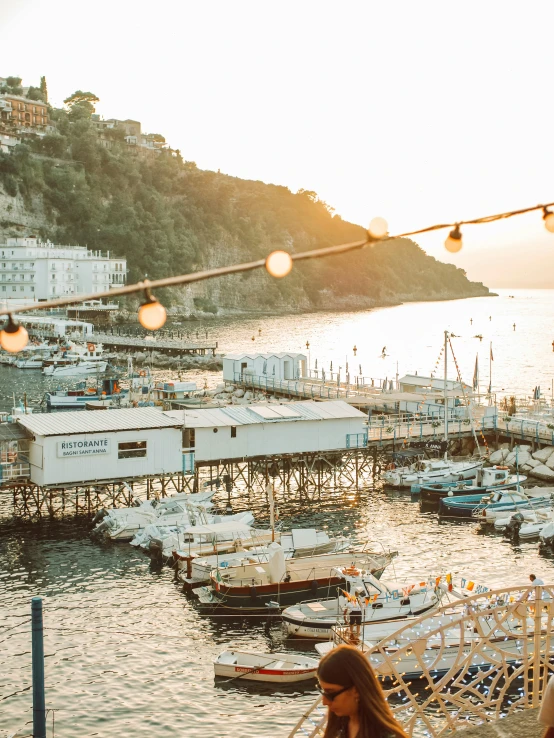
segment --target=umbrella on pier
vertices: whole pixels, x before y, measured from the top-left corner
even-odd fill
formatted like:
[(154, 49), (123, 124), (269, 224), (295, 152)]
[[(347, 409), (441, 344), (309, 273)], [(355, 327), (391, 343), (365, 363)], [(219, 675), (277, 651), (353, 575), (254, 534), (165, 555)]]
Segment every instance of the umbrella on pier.
[(363, 366), (359, 365), (359, 373), (361, 377), (362, 374), (362, 367)]
[(383, 383), (382, 388), (382, 392), (386, 392), (387, 388), (388, 380), (388, 378), (386, 378)]
[(332, 374), (333, 368), (333, 363), (331, 360), (330, 365), (330, 371)]
[(315, 369), (317, 372), (318, 366), (318, 361), (316, 357), (315, 362)]
[(325, 371), (326, 370), (322, 369), (322, 382), (325, 383), (325, 377), (326, 379)]

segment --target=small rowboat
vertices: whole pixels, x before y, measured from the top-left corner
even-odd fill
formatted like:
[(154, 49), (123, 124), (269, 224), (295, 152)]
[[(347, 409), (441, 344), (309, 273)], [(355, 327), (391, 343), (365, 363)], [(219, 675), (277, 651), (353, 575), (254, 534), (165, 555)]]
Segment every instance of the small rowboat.
[(302, 681), (315, 678), (318, 665), (318, 660), (299, 655), (282, 653), (264, 654), (257, 654), (234, 650), (222, 652), (214, 662), (215, 676), (257, 681), (281, 683), (289, 683)]

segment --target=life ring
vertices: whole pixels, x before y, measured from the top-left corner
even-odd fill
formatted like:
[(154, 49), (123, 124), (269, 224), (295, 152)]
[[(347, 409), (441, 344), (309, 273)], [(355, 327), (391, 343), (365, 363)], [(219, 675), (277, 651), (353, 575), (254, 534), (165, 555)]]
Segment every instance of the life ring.
[(394, 462), (391, 462), (391, 463), (387, 465), (386, 470), (391, 471), (396, 469), (396, 466)]
[(139, 375), (140, 377), (144, 377), (146, 376), (146, 372), (142, 371), (141, 371)]
[(499, 470), (509, 470), (510, 467), (508, 466), (496, 466), (496, 469)]

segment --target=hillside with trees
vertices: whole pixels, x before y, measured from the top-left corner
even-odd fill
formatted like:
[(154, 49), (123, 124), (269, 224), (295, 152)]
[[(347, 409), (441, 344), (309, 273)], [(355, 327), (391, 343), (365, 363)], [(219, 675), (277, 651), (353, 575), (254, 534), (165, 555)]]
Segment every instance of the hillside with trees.
[[(93, 93), (78, 91), (66, 100), (67, 110), (50, 110), (58, 132), (25, 141), (9, 154), (0, 154), (0, 197), (5, 199), (0, 224), (0, 237), (33, 234), (64, 244), (80, 244), (126, 256), (130, 270), (129, 279), (154, 278), (262, 258), (275, 248), (297, 252), (364, 238), (363, 228), (343, 220), (313, 192), (302, 190), (294, 194), (286, 187), (245, 180), (199, 168), (192, 162), (183, 160), (179, 151), (163, 150), (152, 156), (133, 156), (121, 130), (106, 131), (111, 148), (100, 147), (96, 129), (91, 118), (97, 98)], [(352, 254), (297, 265), (286, 279), (274, 280), (259, 272), (207, 282), (163, 296), (166, 301), (209, 311), (220, 309), (261, 310), (292, 310), (369, 307), (408, 300), (439, 299), (489, 294), (486, 286), (468, 281), (464, 271), (431, 258), (412, 240), (398, 238)], [(34, 231), (28, 228), (29, 221), (38, 224)], [(24, 210), (29, 220), (16, 216)]]

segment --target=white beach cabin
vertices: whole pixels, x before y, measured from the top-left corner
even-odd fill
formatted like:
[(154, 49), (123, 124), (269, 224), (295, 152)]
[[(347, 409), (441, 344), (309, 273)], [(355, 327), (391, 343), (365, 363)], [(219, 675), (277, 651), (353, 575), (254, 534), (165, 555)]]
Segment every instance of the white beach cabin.
[(196, 463), (207, 461), (241, 459), (313, 452), (324, 452), (364, 446), (367, 442), (366, 414), (342, 401), (328, 401), (324, 402), (305, 401), (280, 404), (233, 406), (217, 409), (192, 409), (169, 411), (164, 414), (179, 420), (183, 427), (183, 450), (194, 454)]
[(25, 415), (17, 418), (19, 425), (25, 428), (30, 439), (29, 452), (31, 481), (41, 486), (88, 483), (103, 480), (127, 479), (182, 471), (182, 421), (154, 408), (135, 408), (97, 412), (71, 412)]
[(307, 356), (300, 353), (281, 353), (267, 354), (245, 353), (243, 354), (228, 354), (223, 359), (223, 379), (227, 382), (239, 382), (243, 376), (254, 376), (271, 378), (277, 380), (294, 380), (307, 376)]

